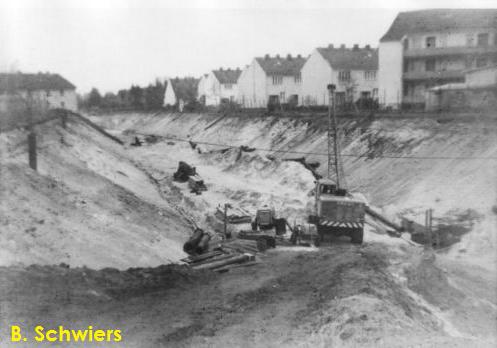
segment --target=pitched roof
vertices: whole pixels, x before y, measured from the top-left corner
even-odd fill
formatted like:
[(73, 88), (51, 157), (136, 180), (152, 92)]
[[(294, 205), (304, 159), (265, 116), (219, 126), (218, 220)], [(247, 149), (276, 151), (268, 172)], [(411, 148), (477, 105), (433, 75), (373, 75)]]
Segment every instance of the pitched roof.
[(221, 84), (236, 84), (241, 73), (241, 70), (237, 68), (237, 69), (234, 70), (230, 69), (225, 69), (213, 70), (214, 75)]
[(75, 89), (76, 87), (64, 78), (57, 74), (43, 73), (33, 74), (19, 73), (0, 73), (0, 92), (11, 92), (17, 90), (60, 90)]
[(378, 70), (378, 53), (377, 49), (363, 48), (352, 49), (327, 47), (325, 48), (317, 48), (318, 51), (333, 69), (354, 70)]
[(306, 59), (299, 56), (295, 57), (287, 56), (286, 58), (265, 56), (256, 58), (257, 61), (265, 72), (269, 75), (278, 75), (291, 76), (298, 75), (300, 71), (306, 60)]
[(185, 101), (194, 100), (196, 97), (199, 80), (195, 78), (191, 77), (187, 77), (185, 78), (178, 78), (170, 79), (171, 85), (176, 96), (177, 100), (182, 99)]
[(483, 28), (488, 27), (497, 27), (497, 9), (433, 9), (399, 13), (387, 32), (380, 40), (380, 42), (391, 41), (398, 41), (405, 35), (409, 33), (435, 32), (453, 29)]

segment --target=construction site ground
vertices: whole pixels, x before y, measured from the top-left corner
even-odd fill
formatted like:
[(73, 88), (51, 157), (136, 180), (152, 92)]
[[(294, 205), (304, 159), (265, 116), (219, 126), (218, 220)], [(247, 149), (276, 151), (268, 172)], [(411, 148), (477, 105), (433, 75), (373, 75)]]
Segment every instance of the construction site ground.
[[(43, 126), (40, 138), (39, 172), (31, 171), (26, 163), (25, 131), (16, 129), (0, 135), (2, 149), (2, 213), (0, 285), (0, 346), (35, 346), (28, 343), (7, 343), (9, 325), (19, 324), (27, 328), (39, 325), (84, 329), (88, 326), (123, 330), (123, 341), (107, 346), (138, 347), (276, 347), (467, 347), (494, 347), (497, 341), (497, 283), (495, 249), (495, 163), (482, 160), (465, 162), (461, 160), (437, 161), (419, 159), (429, 155), (489, 157), (497, 147), (493, 123), (472, 125), (456, 122), (438, 126), (427, 120), (385, 121), (351, 126), (351, 139), (344, 151), (365, 151), (372, 159), (346, 158), (350, 186), (364, 193), (385, 215), (408, 214), (418, 218), (427, 205), (437, 203), (436, 212), (449, 227), (458, 226), (466, 231), (458, 242), (436, 253), (403, 238), (390, 238), (380, 226), (367, 224), (364, 245), (352, 245), (345, 237), (323, 247), (281, 246), (256, 255), (256, 264), (234, 268), (224, 273), (194, 270), (178, 263), (185, 255), (180, 248), (192, 232), (191, 220), (214, 235), (213, 246), (221, 242), (222, 223), (214, 217), (217, 206), (229, 202), (252, 212), (262, 203), (272, 204), (290, 223), (305, 218), (314, 177), (298, 162), (266, 159), (267, 152), (240, 152), (237, 145), (318, 152), (326, 143), (320, 130), (294, 120), (266, 119), (252, 122), (195, 115), (128, 115), (102, 119), (101, 124), (126, 143), (124, 148), (74, 118), (65, 130), (57, 123)], [(187, 184), (171, 180), (180, 159), (195, 165), (209, 189), (200, 195), (189, 192)], [(236, 145), (231, 149), (168, 139), (172, 136)], [(380, 156), (393, 153), (420, 157), (406, 163)], [(138, 147), (129, 146), (136, 134), (143, 139), (153, 133), (158, 137)], [(62, 343), (59, 347), (78, 347), (82, 343)]]
[[(477, 296), (467, 278), (456, 288), (448, 284), (444, 274), (422, 254), (415, 252), (407, 260), (405, 250), (402, 254), (388, 252), (380, 242), (358, 246), (338, 241), (335, 245), (320, 249), (298, 248), (279, 248), (258, 256), (258, 265), (233, 269), (227, 273), (220, 274), (209, 271), (193, 271), (185, 267), (165, 266), (153, 269), (135, 269), (124, 271), (105, 269), (98, 271), (82, 268), (70, 269), (54, 266), (0, 269), (2, 305), (4, 312), (24, 327), (43, 325), (47, 327), (86, 327), (90, 321), (94, 327), (122, 329), (123, 341), (118, 345), (125, 347), (249, 347), (302, 346), (307, 347), (354, 346), (397, 347), (464, 347), (468, 345), (490, 347), (495, 341), (495, 288), (479, 287)], [(399, 271), (401, 262), (414, 264), (404, 284), (394, 277), (391, 272)], [(440, 308), (450, 308), (450, 315), (442, 314)], [(6, 327), (6, 318), (2, 317), (2, 328)], [(430, 299), (432, 303), (423, 300), (421, 294)], [(408, 290), (407, 284), (419, 292)], [(78, 343), (59, 346), (73, 347)], [(423, 270), (415, 268), (422, 263)]]

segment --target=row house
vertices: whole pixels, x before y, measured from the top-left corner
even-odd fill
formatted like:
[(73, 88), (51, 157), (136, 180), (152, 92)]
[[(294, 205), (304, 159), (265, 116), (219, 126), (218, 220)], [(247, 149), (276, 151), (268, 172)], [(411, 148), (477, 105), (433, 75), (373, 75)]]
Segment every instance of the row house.
[(301, 94), (302, 82), (301, 69), (304, 64), (306, 59), (299, 55), (295, 57), (289, 55), (281, 58), (278, 54), (274, 57), (267, 56), (254, 58), (252, 62), (242, 71), (238, 81), (238, 101), (243, 107), (250, 108), (266, 107), (268, 105), (276, 105), (287, 104), (298, 105), (301, 101)]
[(202, 76), (198, 85), (198, 96), (199, 100), (203, 105), (212, 106), (216, 106), (224, 102), (235, 102), (238, 96), (238, 79), (241, 74), (241, 69), (238, 68), (234, 69), (225, 69), (221, 68), (217, 70), (213, 70), (209, 73)]
[(197, 98), (197, 93), (198, 89), (199, 79), (191, 77), (180, 78), (176, 77), (177, 78), (170, 78), (166, 80), (166, 86), (164, 94), (164, 100), (163, 105), (166, 107), (177, 107), (181, 112), (185, 105), (195, 102)]
[(425, 10), (399, 13), (389, 29), (380, 41), (379, 50), (379, 103), (387, 107), (398, 108), (402, 105), (412, 107), (423, 107), (425, 103), (426, 92), (435, 86), (458, 83), (463, 83), (465, 79), (465, 71), (477, 68), (483, 68), (497, 64), (497, 9), (444, 9), (442, 10)]
[(327, 46), (329, 47), (316, 48), (312, 53), (303, 66), (301, 71), (302, 81), (302, 92), (301, 105), (328, 105), (328, 94), (327, 85), (332, 84), (336, 85), (336, 96), (337, 104), (354, 102), (360, 99), (376, 99), (378, 95), (377, 70), (378, 70), (378, 51), (372, 48), (368, 45), (362, 48), (355, 44), (352, 48), (346, 48), (344, 44), (336, 48), (332, 45)]
[(24, 73), (18, 72), (16, 73), (0, 73), (0, 109), (4, 112), (7, 108), (9, 102), (13, 101), (17, 98), (32, 102), (35, 107), (46, 110), (47, 109), (63, 108), (74, 111), (77, 111), (77, 102), (76, 87), (67, 80), (58, 74), (44, 73)]

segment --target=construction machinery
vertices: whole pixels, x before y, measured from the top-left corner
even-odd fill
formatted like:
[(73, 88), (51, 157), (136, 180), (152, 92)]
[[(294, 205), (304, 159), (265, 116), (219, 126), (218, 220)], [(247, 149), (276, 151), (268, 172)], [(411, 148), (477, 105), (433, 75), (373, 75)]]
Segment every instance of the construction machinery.
[(260, 230), (267, 230), (272, 229), (275, 225), (275, 212), (274, 208), (270, 208), (266, 205), (262, 206), (264, 207), (258, 209), (256, 213), (255, 219), (251, 222), (252, 229), (253, 231)]
[(316, 225), (317, 237), (314, 244), (318, 245), (327, 239), (331, 236), (338, 236), (345, 235), (350, 237), (352, 242), (360, 244), (363, 242), (363, 234), (365, 218), (366, 206), (364, 202), (351, 198), (346, 189), (343, 165), (341, 157), (336, 118), (335, 85), (328, 85), (329, 98), (328, 117), (328, 167), (327, 178), (316, 180), (314, 192), (314, 201), (313, 212), (309, 217), (308, 223)]
[(262, 206), (264, 207), (257, 209), (255, 219), (251, 222), (252, 231), (266, 231), (274, 229), (276, 235), (286, 234), (286, 227), (289, 226), (287, 220), (284, 218), (276, 218), (276, 216), (274, 208), (271, 208), (266, 205)]

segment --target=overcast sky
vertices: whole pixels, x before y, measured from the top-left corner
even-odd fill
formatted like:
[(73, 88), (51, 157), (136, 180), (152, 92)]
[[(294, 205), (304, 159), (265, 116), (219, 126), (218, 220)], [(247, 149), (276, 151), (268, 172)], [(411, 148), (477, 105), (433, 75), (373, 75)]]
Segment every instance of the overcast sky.
[(159, 77), (198, 76), (212, 69), (222, 67), (245, 67), (254, 56), (297, 54), (308, 55), (316, 47), (343, 43), (350, 47), (354, 43), (376, 46), (398, 12), (413, 9), (463, 7), (497, 8), (497, 0), (413, 0), (379, 1), (265, 0), (198, 0), (194, 1), (122, 0), (0, 0), (0, 69), (4, 71), (43, 72), (49, 71), (59, 73), (75, 84), (80, 93), (88, 92), (93, 85), (103, 92), (127, 88), (133, 83), (145, 85)]

